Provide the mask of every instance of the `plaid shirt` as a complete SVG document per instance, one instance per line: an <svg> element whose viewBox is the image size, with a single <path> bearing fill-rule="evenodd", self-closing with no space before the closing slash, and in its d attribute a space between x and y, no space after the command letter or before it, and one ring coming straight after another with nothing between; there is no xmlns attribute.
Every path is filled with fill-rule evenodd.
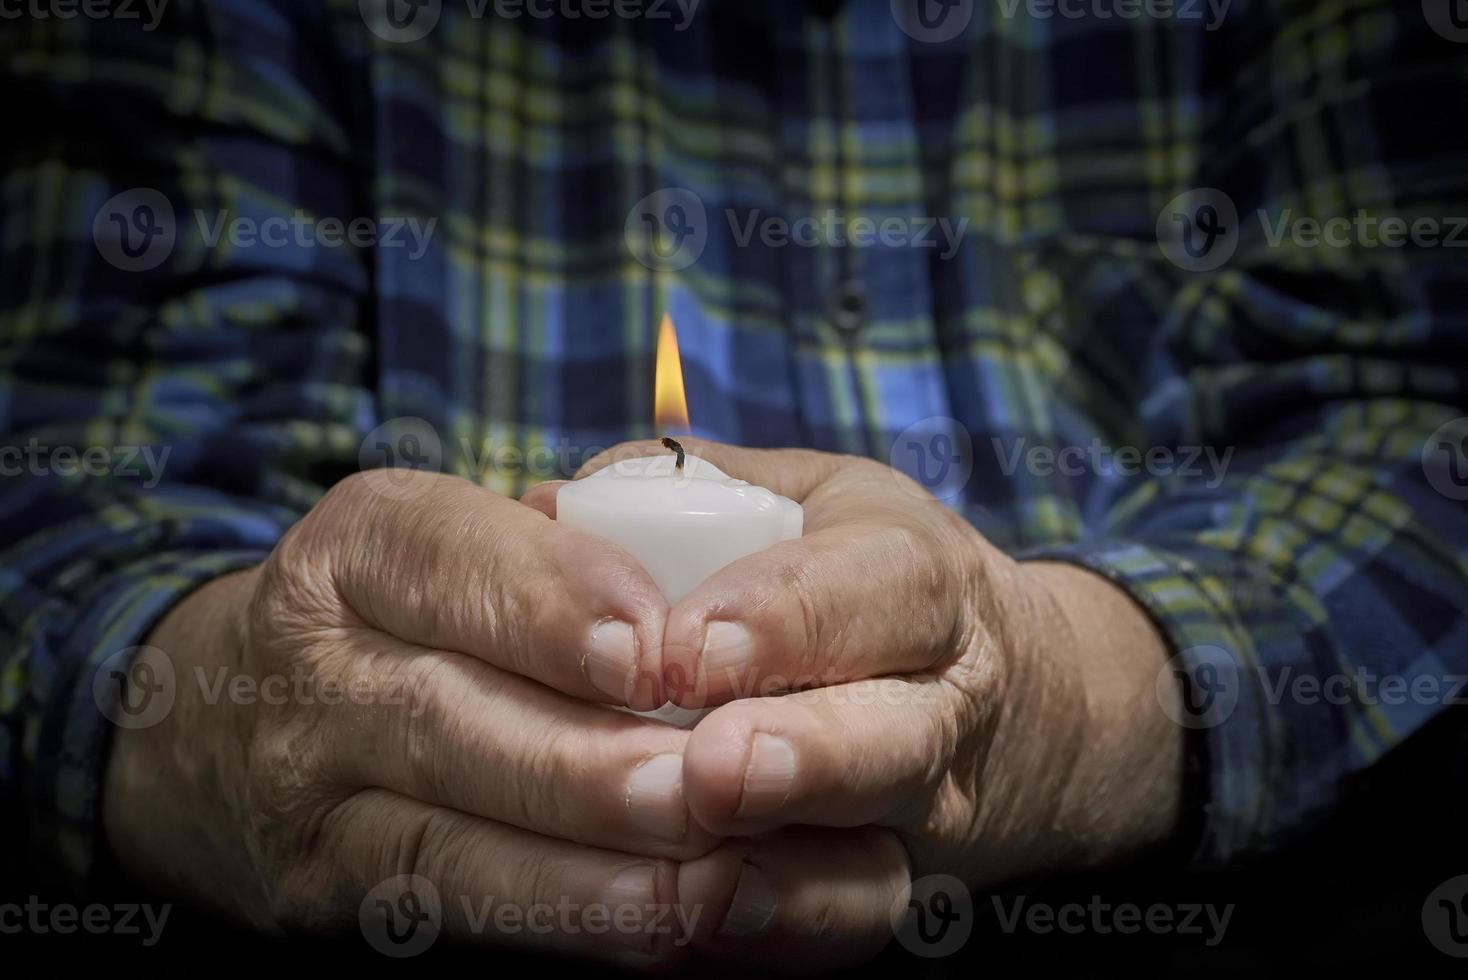
<svg viewBox="0 0 1468 980"><path fill-rule="evenodd" d="M1203 861L1276 846L1316 822L1381 755L1443 710L1451 692L1402 700L1328 685L1344 675L1444 682L1468 668L1468 422L1468 263L1445 242L1374 246L1358 223L1313 247L1292 221L1363 215L1443 222L1468 213L1467 48L1413 2L1236 0L1225 14L1045 16L1021 0L918 10L916 0L705 0L694 8L646 0L638 17L569 17L562 5L402 4L389 19L352 0L173 0L160 20L25 18L0 27L7 127L0 181L0 788L34 851L85 877L98 857L99 782L117 704L106 674L177 599L213 576L258 562L329 484L395 450L506 493L567 473L596 448L651 434L652 348L663 311L677 320L696 433L752 446L796 445L875 456L916 474L1010 553L1070 560L1109 575L1151 612L1172 642L1192 706Z"/></svg>

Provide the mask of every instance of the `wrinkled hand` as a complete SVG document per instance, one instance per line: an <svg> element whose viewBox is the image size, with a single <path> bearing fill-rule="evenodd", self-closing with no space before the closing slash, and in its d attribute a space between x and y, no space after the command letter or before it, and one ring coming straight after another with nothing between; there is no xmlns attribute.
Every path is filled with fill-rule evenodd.
<svg viewBox="0 0 1468 980"><path fill-rule="evenodd" d="M681 869L680 900L710 902L696 945L718 955L743 956L760 945L821 960L820 950L870 948L888 936L889 911L911 877L944 872L981 887L1042 870L1093 865L1125 856L1169 835L1176 819L1180 742L1153 689L1167 650L1145 614L1116 586L1078 567L1014 562L906 477L873 461L802 451L754 451L688 441L687 447L730 473L802 502L806 534L726 567L671 610L662 646L663 694L687 708L722 704L696 727L685 752L684 793L697 822L716 835L752 835ZM528 494L525 502L554 514L554 486ZM726 913L719 901L735 885L734 930L718 934ZM618 447L608 459L656 453L649 444ZM771 829L793 825L860 830Z"/></svg>
<svg viewBox="0 0 1468 980"><path fill-rule="evenodd" d="M679 859L705 853L714 839L687 820L678 779L688 733L592 703L656 705L636 676L643 653L656 658L667 609L656 588L632 559L607 543L559 526L531 509L451 477L399 472L359 474L335 488L284 538L264 566L215 581L186 598L153 632L139 660L176 675L177 702L161 724L116 733L104 801L107 836L120 863L138 876L268 930L356 930L359 904L379 882L401 875L420 875L436 887L448 935L641 962L673 956L675 935L642 927L672 923ZM490 896L500 906L555 906L554 927L506 933L473 918ZM582 909L631 910L620 928L576 929ZM251 697L230 694L242 678Z"/></svg>

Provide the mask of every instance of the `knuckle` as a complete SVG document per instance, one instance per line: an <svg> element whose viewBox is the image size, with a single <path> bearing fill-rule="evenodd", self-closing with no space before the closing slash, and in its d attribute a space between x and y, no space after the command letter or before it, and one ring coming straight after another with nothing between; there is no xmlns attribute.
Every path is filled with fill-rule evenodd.
<svg viewBox="0 0 1468 980"><path fill-rule="evenodd" d="M286 562L273 559L264 566L259 585L251 598L247 620L253 639L252 648L272 659L279 657L290 660L305 653L305 645L296 641L311 634L332 617L334 607L323 596L312 576Z"/></svg>
<svg viewBox="0 0 1468 980"><path fill-rule="evenodd" d="M830 615L828 590L807 560L770 553L745 560L756 564L752 568L750 593L742 599L740 618L756 636L755 655L767 680L780 682L783 689L790 690L811 686L822 680L813 676L834 660L843 640L841 629L832 625L840 620Z"/></svg>
<svg viewBox="0 0 1468 980"><path fill-rule="evenodd" d="M913 630L915 635L932 638L942 646L952 639L964 593L963 582L949 570L949 556L954 553L953 543L945 541L926 527L895 528L891 532L891 555L894 566L908 570L903 577L908 606L914 619Z"/></svg>
<svg viewBox="0 0 1468 980"><path fill-rule="evenodd" d="M314 733L307 731L297 734L275 734L257 738L251 746L246 784L246 805L258 824L272 837L287 829L295 831L289 836L308 849L314 844L324 815L332 801L327 782L321 775L323 764L320 740Z"/></svg>
<svg viewBox="0 0 1468 980"><path fill-rule="evenodd" d="M299 636L323 625L335 625L341 617L341 606L332 584L325 541L330 539L318 534L309 516L286 531L263 566L251 603L249 621L268 636Z"/></svg>
<svg viewBox="0 0 1468 980"><path fill-rule="evenodd" d="M582 785L600 771L598 743L586 729L570 724L556 724L542 737L527 738L523 744L524 757L519 772L519 792L515 794L515 806L522 826L539 826L551 822L574 823L581 810L563 797L567 786ZM568 827L562 829L576 832L576 828Z"/></svg>
<svg viewBox="0 0 1468 980"><path fill-rule="evenodd" d="M479 720L485 708L493 705L495 701L475 696L462 685L446 678L440 681L433 680L434 675L448 667L448 662L437 661L417 668L405 684L410 691L409 710L393 711L386 723L394 726L404 771L416 782L415 791L424 799L443 801L460 799L490 778L487 770L501 768L494 764L500 747L486 743ZM503 773L496 773L493 778L503 778Z"/></svg>
<svg viewBox="0 0 1468 980"><path fill-rule="evenodd" d="M956 758L963 735L960 713L952 698L938 698L935 707L921 714L926 729L924 743L928 748L929 765L925 780L926 787L932 788L938 785L950 770Z"/></svg>
<svg viewBox="0 0 1468 980"><path fill-rule="evenodd" d="M793 603L799 648L789 660L792 670L810 673L831 669L839 662L846 643L846 631L841 616L833 616L828 590L808 566L792 562L785 571L785 593ZM810 678L811 683L792 683L791 687L816 686L830 682L837 678Z"/></svg>
<svg viewBox="0 0 1468 980"><path fill-rule="evenodd" d="M335 796L318 776L316 762L309 757L309 738L258 738L251 747L243 795L248 846L257 865L265 871L265 879L271 883L266 895L267 911L277 926L288 932L312 931L328 922L332 911L331 876L322 860L324 829L336 804Z"/></svg>
<svg viewBox="0 0 1468 980"><path fill-rule="evenodd" d="M318 503L315 509L328 512L344 509L350 512L383 500L381 496L373 490L368 471L359 471L346 476L329 488Z"/></svg>
<svg viewBox="0 0 1468 980"><path fill-rule="evenodd" d="M417 875L432 881L443 865L440 859L446 849L445 838L452 835L452 831L445 825L446 811L433 808L404 822L385 838L378 866L382 871L395 875Z"/></svg>
<svg viewBox="0 0 1468 980"><path fill-rule="evenodd" d="M523 847L513 848L507 846L498 848L497 863L506 870L507 893L518 897L526 907L554 907L565 902L565 885L562 875L563 862L555 860L549 850L541 847Z"/></svg>

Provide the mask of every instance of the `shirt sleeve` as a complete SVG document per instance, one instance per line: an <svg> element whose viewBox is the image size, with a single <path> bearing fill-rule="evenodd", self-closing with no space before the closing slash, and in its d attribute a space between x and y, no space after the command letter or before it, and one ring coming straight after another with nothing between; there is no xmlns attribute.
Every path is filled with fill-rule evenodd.
<svg viewBox="0 0 1468 980"><path fill-rule="evenodd" d="M1461 163L1468 151L1462 124L1462 46L1435 33L1416 5L1358 4L1350 10L1251 2L1174 68L1200 72L1199 153L1176 190L1200 189L1178 211L1195 226L1194 253L1176 252L1134 268L1129 298L1119 305L1115 284L1076 299L1092 329L1116 331L1140 314L1155 323L1130 368L1143 385L1134 402L1133 446L1167 448L1167 472L1136 476L1148 461L1112 457L1133 467L1131 478L1094 480L1083 506L1088 530L1081 540L1028 553L1078 563L1113 579L1151 613L1176 650L1163 682L1183 684L1184 717L1201 771L1197 859L1209 863L1278 847L1306 832L1353 792L1369 785L1372 764L1468 694L1468 264L1468 180ZM1237 249L1213 270L1203 248L1205 223L1220 231L1218 247Z"/></svg>
<svg viewBox="0 0 1468 980"><path fill-rule="evenodd" d="M354 467L369 402L362 382L369 348L357 325L369 279L363 251L352 247L289 248L232 234L232 221L244 218L279 242L299 216L354 216L350 119L331 99L353 66L333 60L318 4L207 4L174 2L156 26L119 18L30 19L0 31L0 70L12 133L0 150L0 577L0 784L4 817L51 881L84 886L99 853L99 783L120 692L103 669L138 644L173 603L210 578L257 563L326 486Z"/></svg>

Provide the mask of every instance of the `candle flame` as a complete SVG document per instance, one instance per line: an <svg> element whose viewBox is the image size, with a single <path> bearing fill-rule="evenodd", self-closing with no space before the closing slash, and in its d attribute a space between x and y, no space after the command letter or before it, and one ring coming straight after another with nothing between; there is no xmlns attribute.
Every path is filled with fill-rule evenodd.
<svg viewBox="0 0 1468 980"><path fill-rule="evenodd" d="M660 432L688 433L690 424L681 362L674 323L670 315L665 315L661 325L657 347L655 378L655 408L654 413L656 430Z"/></svg>

